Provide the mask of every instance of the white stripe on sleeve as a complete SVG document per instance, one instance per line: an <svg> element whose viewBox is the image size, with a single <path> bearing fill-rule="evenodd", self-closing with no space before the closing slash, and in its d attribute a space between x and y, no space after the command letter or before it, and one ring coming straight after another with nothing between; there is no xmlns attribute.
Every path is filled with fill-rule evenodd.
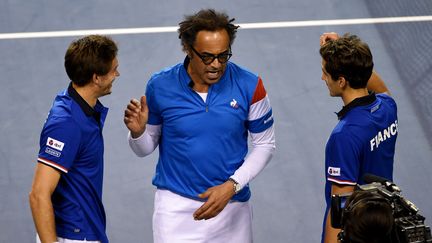
<svg viewBox="0 0 432 243"><path fill-rule="evenodd" d="M250 106L250 112L249 110L248 120L251 121L261 118L269 112L271 108L270 101L268 97L268 95L267 94L264 98L259 101L255 103Z"/></svg>
<svg viewBox="0 0 432 243"><path fill-rule="evenodd" d="M37 160L42 163L55 168L65 173L68 173L68 170L66 168L59 165L49 160L45 159L39 157Z"/></svg>

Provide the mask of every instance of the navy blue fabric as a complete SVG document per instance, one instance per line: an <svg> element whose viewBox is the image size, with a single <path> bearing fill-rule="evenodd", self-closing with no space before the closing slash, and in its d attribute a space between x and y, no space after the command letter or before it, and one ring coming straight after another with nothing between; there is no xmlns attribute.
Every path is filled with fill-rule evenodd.
<svg viewBox="0 0 432 243"><path fill-rule="evenodd" d="M326 178L325 195L327 208L326 215L330 206L331 198L331 187L333 183L340 185L349 185L364 184L363 176L368 173L380 176L392 181L393 179L393 167L395 150L395 146L397 135L397 107L395 101L389 96L385 94L377 94L375 100L375 93L371 95L354 100L353 103L365 103L361 100L371 100L372 102L368 104L351 106L343 115L331 134L326 146Z"/></svg>
<svg viewBox="0 0 432 243"><path fill-rule="evenodd" d="M99 102L95 105L93 114L89 114L83 107L81 97L73 98L69 92L76 92L70 88L57 95L41 133L40 141L39 162L57 169L62 172L59 182L52 196L52 201L54 209L57 235L64 238L78 240L98 240L102 242L108 242L106 234L106 218L104 208L102 204L102 188L104 164L103 160L104 148L102 129L108 110Z"/></svg>

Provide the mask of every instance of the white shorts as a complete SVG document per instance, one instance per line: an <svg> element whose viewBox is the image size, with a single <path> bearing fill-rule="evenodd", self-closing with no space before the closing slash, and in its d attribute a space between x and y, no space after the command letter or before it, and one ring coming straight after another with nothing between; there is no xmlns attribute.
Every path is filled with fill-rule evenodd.
<svg viewBox="0 0 432 243"><path fill-rule="evenodd" d="M195 221L192 214L205 203L203 202L180 196L167 190L158 190L155 195L153 221L153 233L154 243L221 243L227 243L231 242L242 243L252 243L252 209L249 202L231 202L215 217L208 220Z"/></svg>
<svg viewBox="0 0 432 243"><path fill-rule="evenodd" d="M92 241L80 240L76 240L66 239L59 237L57 237L57 242L52 242L55 243L85 243L83 242L88 243L102 243L99 241ZM39 236L37 234L36 239L36 243L41 243Z"/></svg>

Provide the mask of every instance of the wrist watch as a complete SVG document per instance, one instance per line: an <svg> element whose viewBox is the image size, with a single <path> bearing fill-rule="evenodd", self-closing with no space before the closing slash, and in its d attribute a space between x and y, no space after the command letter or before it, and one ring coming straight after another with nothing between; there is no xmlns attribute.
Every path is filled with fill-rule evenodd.
<svg viewBox="0 0 432 243"><path fill-rule="evenodd" d="M236 195L241 189L241 186L240 185L237 181L232 178L230 178L227 180L233 182L233 188Z"/></svg>

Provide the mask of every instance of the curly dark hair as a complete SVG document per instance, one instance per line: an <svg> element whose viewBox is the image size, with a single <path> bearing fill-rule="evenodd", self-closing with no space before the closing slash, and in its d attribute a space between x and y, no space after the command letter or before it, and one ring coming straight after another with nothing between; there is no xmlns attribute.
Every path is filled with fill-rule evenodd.
<svg viewBox="0 0 432 243"><path fill-rule="evenodd" d="M357 89L366 87L369 79L372 73L374 64L372 54L368 45L355 35L354 36L348 33L335 40L328 40L320 49L320 54L326 63L324 67L326 71L330 74L333 80L336 80L340 77L344 77L348 82L351 88Z"/></svg>
<svg viewBox="0 0 432 243"><path fill-rule="evenodd" d="M179 23L179 27L178 31L182 46L184 51L189 47L194 45L196 38L198 32L203 30L212 31L223 29L227 31L230 41L230 47L235 39L238 26L233 24L234 18L230 19L227 14L222 12L218 12L213 9L203 9L198 12L192 15L186 15L184 21Z"/></svg>
<svg viewBox="0 0 432 243"><path fill-rule="evenodd" d="M112 39L106 36L98 35L89 35L76 40L71 43L66 51L64 65L68 76L72 82L79 86L83 86L89 83L93 75L94 74L101 75L105 75L111 70L112 62L117 55L118 47Z"/></svg>

